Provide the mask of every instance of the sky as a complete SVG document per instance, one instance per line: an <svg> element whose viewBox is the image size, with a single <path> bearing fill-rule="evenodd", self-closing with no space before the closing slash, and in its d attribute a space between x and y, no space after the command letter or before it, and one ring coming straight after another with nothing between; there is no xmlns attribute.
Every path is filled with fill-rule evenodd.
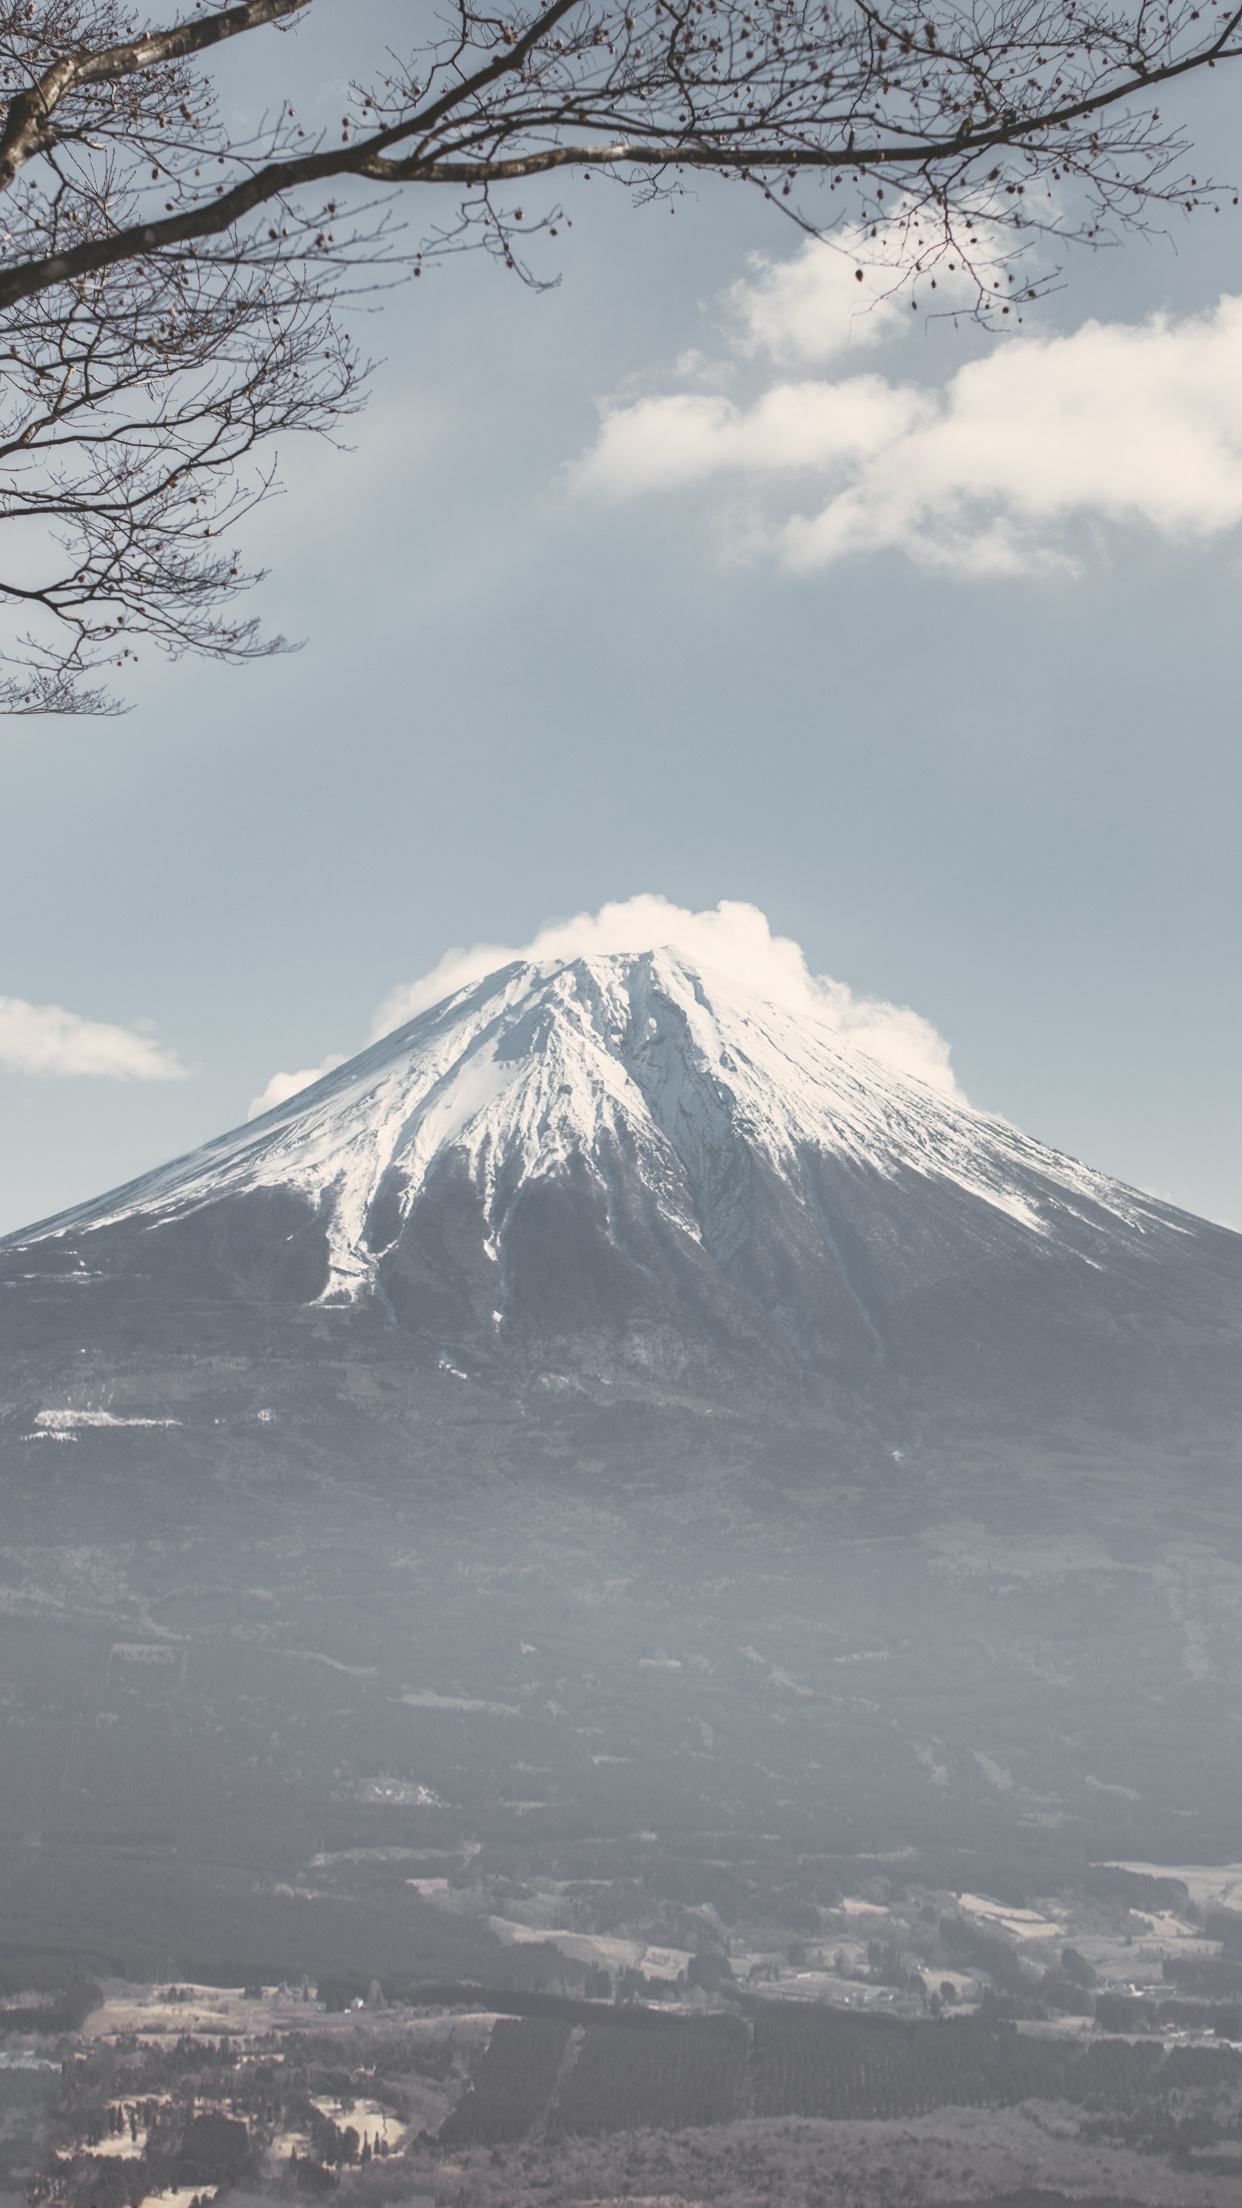
<svg viewBox="0 0 1242 2208"><path fill-rule="evenodd" d="M645 211L600 179L568 184L541 296L477 257L443 264L406 289L352 306L345 324L378 361L369 406L343 451L295 445L280 454L285 493L249 525L245 542L270 568L255 609L304 648L246 671L141 661L126 719L5 721L0 846L0 1232L91 1196L240 1122L273 1082L350 1054L473 946L594 945L655 929L662 897L688 932L765 972L827 977L843 1023L1042 1140L1194 1210L1242 1227L1238 674L1242 531L1242 210L1097 252L1065 250L1060 285L1004 339L888 303L742 188L712 187ZM225 88L237 102L294 80L302 115L330 117L401 11L384 0L360 0L279 44L266 87L254 65ZM1221 72L1185 94L1204 168L1228 175L1242 80Z"/></svg>

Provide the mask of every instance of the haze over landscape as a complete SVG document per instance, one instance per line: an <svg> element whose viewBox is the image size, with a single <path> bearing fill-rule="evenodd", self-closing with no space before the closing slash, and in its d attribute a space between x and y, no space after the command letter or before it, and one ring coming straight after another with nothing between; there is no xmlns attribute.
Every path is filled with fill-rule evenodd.
<svg viewBox="0 0 1242 2208"><path fill-rule="evenodd" d="M1152 2050L1229 2039L1242 1969L1232 1956L1237 1723L1242 1239L1060 1156L967 1104L927 1023L824 984L746 908L721 908L685 931L743 971L725 974L679 945L567 955L580 925L486 974L465 954L387 1006L376 1042L201 1150L2 1244L8 1669L3 1885L17 1952L60 1956L123 2004L92 2030L164 2032L159 2012L131 2013L135 1981L213 1985L317 1986L448 2018L386 2059L436 2092L400 2182L487 2188L500 2143L547 2136L555 2186L619 2183L551 2142L757 2122L752 2155L788 2154L788 2122L1051 2101L1108 2109L1107 2181L1147 2184L1174 2137ZM797 2040L798 2017L927 2018L963 2020L948 2073L918 2036L854 2077L852 2042ZM655 2044L623 2086L596 2040L600 1997L689 2032L680 2087ZM1194 2199L1224 2200L1242 2056L1204 2069ZM1073 2069L1092 2028L1145 2033L1134 2076ZM1031 2151L999 2116L984 2162L1008 2183ZM670 915L651 899L591 924L597 945ZM488 2156L451 2180L440 2166L451 2143ZM907 2143L904 2184L927 2179L929 2142ZM339 2162L293 2112L294 2150ZM305 2037L300 2011L276 2006L263 2029ZM520 2022L464 2030L472 2004ZM280 2155L261 2116L249 2154Z"/></svg>
<svg viewBox="0 0 1242 2208"><path fill-rule="evenodd" d="M0 633L7 780L0 841L0 2208L1235 2208L1242 2171L1242 1179L1239 1160L1237 611L1242 429L1233 17L998 2L991 13L659 0L492 18L465 2L427 68L434 11L402 0L264 0L180 10L187 76L156 79L146 45L14 94L53 51L117 33L109 0L0 1L4 527L42 466L41 529L66 528L119 717L81 703L90 657L36 694L16 628ZM89 497L55 442L101 369L65 352L86 313L148 435L105 439ZM222 510L174 402L209 388L207 441L254 420L271 494ZM230 666L250 613L298 649ZM1176 42L1212 40L1214 68L1161 76ZM0 598L24 622L31 527Z"/></svg>

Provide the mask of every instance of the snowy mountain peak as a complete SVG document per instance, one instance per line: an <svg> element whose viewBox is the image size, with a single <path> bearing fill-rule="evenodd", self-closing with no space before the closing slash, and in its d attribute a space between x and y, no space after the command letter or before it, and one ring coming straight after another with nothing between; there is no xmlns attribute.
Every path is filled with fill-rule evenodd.
<svg viewBox="0 0 1242 2208"><path fill-rule="evenodd" d="M386 1261L444 1175L470 1190L488 1260L499 1263L517 1206L533 1189L572 1184L589 1192L610 1237L636 1200L675 1238L726 1266L750 1235L759 1183L776 1183L831 1240L818 1176L827 1160L850 1180L907 1197L912 1189L956 1191L969 1200L985 1242L987 1218L1037 1238L1070 1237L1091 1264L1082 1232L1140 1231L1164 1209L864 1054L823 1020L767 1002L670 948L538 964L516 963L449 997L265 1115L112 1195L27 1232L23 1244L136 1219L156 1226L226 1197L277 1187L306 1197L325 1222L329 1271L319 1302L344 1305L368 1300ZM885 1205L883 1233L899 1231Z"/></svg>

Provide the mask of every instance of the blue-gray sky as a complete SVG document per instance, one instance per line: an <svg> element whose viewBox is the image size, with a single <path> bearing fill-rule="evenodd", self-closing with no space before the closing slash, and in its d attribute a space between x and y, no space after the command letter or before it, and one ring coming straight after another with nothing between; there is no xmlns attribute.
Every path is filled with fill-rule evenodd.
<svg viewBox="0 0 1242 2208"><path fill-rule="evenodd" d="M481 260L446 265L347 325L384 360L350 454L291 448L282 458L287 494L252 529L273 571L260 597L267 622L308 639L299 655L242 672L141 665L126 721L3 723L6 801L0 821L0 994L153 1035L193 1070L178 1080L0 1073L0 1228L12 1228L114 1183L237 1122L272 1074L361 1046L378 1002L460 944L528 942L547 919L651 890L693 909L744 899L854 992L913 1006L948 1039L965 1093L1041 1138L1196 1210L1242 1225L1239 1141L1239 542L1233 518L1242 427L1242 343L1230 315L1184 327L1242 288L1238 210L1102 254L1067 253L1065 286L1022 329L1078 342L979 398L950 380L989 343L946 322L838 356L743 343L764 255L807 293L797 236L743 191L719 189L641 213L601 181L568 189L556 292L536 297ZM774 393L802 392L791 435L854 401L862 377L882 414L877 461L851 477L861 524L830 564L791 566L788 516L821 512L827 476L789 467L766 435ZM1075 456L1055 422L1031 425L1032 394L1062 372L1117 393L1120 483L1100 488L1095 431ZM1222 74L1193 94L1205 165L1227 170L1242 84ZM301 47L302 105L337 111L346 58L330 36ZM1082 502L1032 520L1032 483L1058 467L1082 470ZM978 550L983 530L1019 516L1016 572ZM1170 318L1166 351L1116 335L1158 311ZM994 409L1010 406L1010 446L998 479ZM896 423L911 384L932 412ZM1132 454L1137 518L1118 519ZM683 430L707 457L684 466Z"/></svg>

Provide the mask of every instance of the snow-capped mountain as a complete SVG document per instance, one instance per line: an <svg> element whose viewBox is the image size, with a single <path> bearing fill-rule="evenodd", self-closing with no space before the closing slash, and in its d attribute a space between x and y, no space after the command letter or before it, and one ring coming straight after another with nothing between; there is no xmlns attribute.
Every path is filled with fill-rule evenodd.
<svg viewBox="0 0 1242 2208"><path fill-rule="evenodd" d="M299 1191L324 1219L329 1264L321 1302L354 1303L373 1291L385 1255L400 1240L439 1172L458 1165L475 1196L487 1252L499 1263L516 1207L532 1188L582 1169L604 1203L618 1173L636 1180L669 1226L724 1260L747 1238L750 1172L760 1165L807 1199L805 1163L813 1155L896 1182L906 1173L958 1190L1037 1235L1051 1235L1090 1206L1094 1225L1141 1229L1162 1207L960 1105L849 1045L828 1024L756 998L664 951L583 959L551 967L517 964L446 1000L251 1124L111 1195L29 1230L22 1242L105 1227L138 1214L165 1221L231 1194L273 1187Z"/></svg>
<svg viewBox="0 0 1242 2208"><path fill-rule="evenodd" d="M109 1893L108 1835L174 1835L181 1863L324 1865L432 1849L553 1845L537 1875L568 1876L561 1844L595 1877L595 1837L671 1834L668 1893L704 1898L686 1835L731 1861L742 1832L780 1837L781 1863L943 1844L964 1851L930 1886L983 1885L983 1861L1034 1860L1053 1842L1105 1860L1224 1860L1236 1843L1236 1786L1228 1756L1241 1652L1242 1239L1077 1164L858 1050L826 1021L769 1003L670 949L507 967L438 1004L272 1112L117 1192L0 1243L0 1586L9 1678L41 1680L37 1705L18 1687L3 1731L9 1830L74 1834L73 1883Z"/></svg>
<svg viewBox="0 0 1242 2208"><path fill-rule="evenodd" d="M912 1385L946 1408L956 1394L1028 1404L1050 1390L1065 1410L1179 1398L1186 1360L1236 1352L1242 1311L1242 1241L1062 1156L856 1049L825 1020L761 1000L671 949L545 964L515 964L448 998L261 1118L115 1193L12 1238L7 1257L42 1285L160 1279L165 1295L376 1316L471 1375L537 1367L633 1385L681 1383L733 1392L778 1374L882 1391Z"/></svg>

